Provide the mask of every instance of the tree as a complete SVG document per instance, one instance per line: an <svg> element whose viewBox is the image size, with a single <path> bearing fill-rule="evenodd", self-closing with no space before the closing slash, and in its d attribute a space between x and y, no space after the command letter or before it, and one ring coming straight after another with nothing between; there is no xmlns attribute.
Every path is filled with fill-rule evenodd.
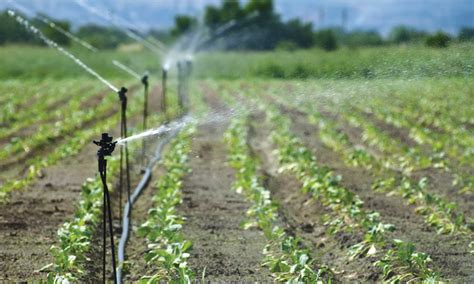
<svg viewBox="0 0 474 284"><path fill-rule="evenodd" d="M426 38L425 44L430 47L443 48L447 47L449 43L450 39L450 36L447 34L441 31L438 31L438 32Z"/></svg>
<svg viewBox="0 0 474 284"><path fill-rule="evenodd" d="M0 13L0 44L11 43L19 43L21 42L26 43L39 43L39 41L32 35L12 17L13 16L8 15L7 11L3 11L5 12ZM23 15L20 15L24 18L27 18Z"/></svg>
<svg viewBox="0 0 474 284"><path fill-rule="evenodd" d="M257 12L262 16L268 16L273 14L274 5L273 4L273 0L249 0L245 6L244 9L246 15L249 15L255 12Z"/></svg>
<svg viewBox="0 0 474 284"><path fill-rule="evenodd" d="M412 42L413 41L420 40L426 37L426 33L421 31L416 30L416 29L401 25L402 26L397 26L392 29L389 35L389 38L391 42L399 44L404 43Z"/></svg>
<svg viewBox="0 0 474 284"><path fill-rule="evenodd" d="M316 32L314 37L316 45L327 51L332 51L337 49L338 47L336 36L333 30L329 29L323 29L325 30L320 30Z"/></svg>
<svg viewBox="0 0 474 284"><path fill-rule="evenodd" d="M367 46L378 46L383 44L384 42L382 38L378 32L376 31L370 31L356 30L348 33L344 33L344 35L342 35L342 42L350 47Z"/></svg>
<svg viewBox="0 0 474 284"><path fill-rule="evenodd" d="M76 35L80 38L88 42L92 45L100 49L105 49L116 48L120 44L124 43L129 42L128 37L121 31L117 29L113 28L105 27L93 24L91 24L80 27Z"/></svg>
<svg viewBox="0 0 474 284"><path fill-rule="evenodd" d="M66 46L70 44L70 38L69 38L62 33L53 28L49 25L45 24L40 18L40 17L50 21L52 24L56 26L65 31L69 32L71 24L67 21L62 21L50 19L45 16L46 15L39 15L31 21L37 26L42 26L42 30L44 35L55 42L59 44L59 45Z"/></svg>
<svg viewBox="0 0 474 284"><path fill-rule="evenodd" d="M191 30L197 24L197 20L194 18L189 16L183 15L179 15L175 16L175 26L172 31L171 30L172 35L177 36L181 35Z"/></svg>
<svg viewBox="0 0 474 284"><path fill-rule="evenodd" d="M461 41L467 41L474 40L474 28L464 27L459 31L458 38Z"/></svg>

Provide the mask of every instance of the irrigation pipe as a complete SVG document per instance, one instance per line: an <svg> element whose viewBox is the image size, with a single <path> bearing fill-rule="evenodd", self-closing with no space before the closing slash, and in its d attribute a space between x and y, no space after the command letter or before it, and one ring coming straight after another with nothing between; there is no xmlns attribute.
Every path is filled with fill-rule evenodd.
<svg viewBox="0 0 474 284"><path fill-rule="evenodd" d="M130 201L125 204L124 208L124 212L122 222L122 234L119 242L118 251L118 257L119 265L117 269L117 280L119 284L122 283L122 264L125 259L125 250L126 244L128 240L129 235L130 215L131 208L135 202L139 197L142 191L146 186L151 178L152 174L152 169L161 158L161 153L165 145L173 138L178 134L182 127L182 126L176 128L167 135L166 135L164 139L160 141L156 148L155 153L153 159L149 162L147 166L144 170L144 174L142 178L139 183L130 197Z"/></svg>

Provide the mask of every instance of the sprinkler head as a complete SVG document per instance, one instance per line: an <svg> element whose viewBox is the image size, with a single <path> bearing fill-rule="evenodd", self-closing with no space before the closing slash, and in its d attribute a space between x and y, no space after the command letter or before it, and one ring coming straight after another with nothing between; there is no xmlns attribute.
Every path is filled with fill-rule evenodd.
<svg viewBox="0 0 474 284"><path fill-rule="evenodd" d="M144 75L143 76L141 80L142 84L146 86L148 86L148 75L146 74Z"/></svg>
<svg viewBox="0 0 474 284"><path fill-rule="evenodd" d="M115 148L117 142L112 142L113 138L113 137L108 135L108 133L102 133L101 140L99 141L95 141L94 139L93 143L100 147L97 154L100 157L111 156L111 155Z"/></svg>
<svg viewBox="0 0 474 284"><path fill-rule="evenodd" d="M126 101L126 94L128 90L124 87L123 87L118 91L119 99L122 101Z"/></svg>

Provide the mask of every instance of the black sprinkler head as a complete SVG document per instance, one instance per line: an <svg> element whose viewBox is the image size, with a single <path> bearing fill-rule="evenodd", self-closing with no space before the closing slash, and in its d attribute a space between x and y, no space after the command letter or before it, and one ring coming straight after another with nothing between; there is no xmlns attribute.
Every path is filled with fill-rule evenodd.
<svg viewBox="0 0 474 284"><path fill-rule="evenodd" d="M126 99L126 94L128 90L124 87L122 87L118 92L119 97L121 101L125 101Z"/></svg>
<svg viewBox="0 0 474 284"><path fill-rule="evenodd" d="M101 140L99 141L95 141L95 140L92 142L101 148L98 151L98 155L101 156L111 156L111 155L115 148L117 142L112 142L113 138L113 137L108 135L108 133L102 133Z"/></svg>
<svg viewBox="0 0 474 284"><path fill-rule="evenodd" d="M141 80L142 84L146 85L147 87L148 85L148 75L145 74L142 78Z"/></svg>

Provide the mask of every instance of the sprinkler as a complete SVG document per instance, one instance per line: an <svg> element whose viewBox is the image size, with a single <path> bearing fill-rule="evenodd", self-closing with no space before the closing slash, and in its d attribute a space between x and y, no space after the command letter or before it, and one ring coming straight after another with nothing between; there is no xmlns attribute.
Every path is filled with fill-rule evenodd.
<svg viewBox="0 0 474 284"><path fill-rule="evenodd" d="M189 56L185 61L185 77L186 75L185 82L185 90L184 94L185 102L185 111L188 112L189 110L189 91L190 79L192 71L192 60Z"/></svg>
<svg viewBox="0 0 474 284"><path fill-rule="evenodd" d="M123 189L123 161L125 155L125 165L127 184L127 189L128 199L130 202L130 174L129 159L127 143L125 143L123 148L121 148L120 155L120 172L119 195L119 199L120 205L119 216L121 220L122 193ZM127 102L126 92L129 90L123 87L117 92L121 103L121 137L127 137L127 120L126 116Z"/></svg>
<svg viewBox="0 0 474 284"><path fill-rule="evenodd" d="M141 81L144 86L144 101L143 120L143 130L144 132L147 128L148 105L148 86L149 88L148 75L146 74L142 77ZM146 166L146 139L143 139L142 152L142 161L144 166Z"/></svg>
<svg viewBox="0 0 474 284"><path fill-rule="evenodd" d="M110 194L107 186L106 173L107 163L106 156L110 156L114 150L117 142L112 142L112 137L107 134L109 133L103 133L100 141L94 141L92 142L101 148L97 151L98 163L98 169L101 179L103 186L104 193L103 198L103 268L103 283L106 283L106 245L107 233L106 235L107 227L106 225L107 221L107 215L108 217L109 229L111 246L112 254L112 267L113 271L114 283L117 283L116 270L116 265L115 252L111 206L110 199Z"/></svg>
<svg viewBox="0 0 474 284"><path fill-rule="evenodd" d="M184 96L183 92L184 84L184 68L182 60L177 62L178 78L178 104L180 108L181 111L184 112Z"/></svg>
<svg viewBox="0 0 474 284"><path fill-rule="evenodd" d="M168 74L167 68L164 66L163 65L162 72L162 89L161 106L161 110L166 116L166 110L167 112L166 105L167 102L166 97L167 77L167 72Z"/></svg>
<svg viewBox="0 0 474 284"><path fill-rule="evenodd" d="M141 82L144 86L144 100L143 121L143 130L145 130L147 125L146 122L148 114L148 85L149 87L148 80L148 73L142 76L138 75L138 73L116 60L112 60L113 64L133 77L141 81ZM143 141L143 153L142 158L144 165L145 163L145 151L146 153L145 146L145 141ZM121 99L122 101L122 96Z"/></svg>

